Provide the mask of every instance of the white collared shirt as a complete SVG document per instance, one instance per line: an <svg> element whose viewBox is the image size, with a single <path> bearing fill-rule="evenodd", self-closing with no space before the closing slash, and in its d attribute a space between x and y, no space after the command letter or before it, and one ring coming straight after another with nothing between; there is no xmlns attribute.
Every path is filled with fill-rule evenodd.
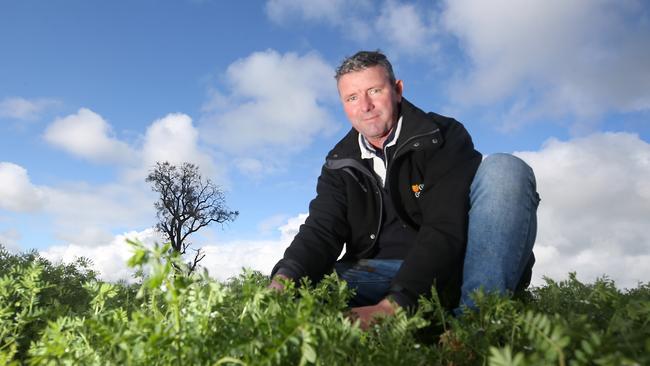
<svg viewBox="0 0 650 366"><path fill-rule="evenodd" d="M386 177L387 165L388 158L386 152L387 148L395 145L400 133L402 122L402 117L400 116L395 128L395 132L393 137L383 148L385 160L378 156L372 146L363 135L359 134L359 144L361 152L361 159L372 159L373 164L373 168L378 177L380 178L382 186L384 186Z"/></svg>

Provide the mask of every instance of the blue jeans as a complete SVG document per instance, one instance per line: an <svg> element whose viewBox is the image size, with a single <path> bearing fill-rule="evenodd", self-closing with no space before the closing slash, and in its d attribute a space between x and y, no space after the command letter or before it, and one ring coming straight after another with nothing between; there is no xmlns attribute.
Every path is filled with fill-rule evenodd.
<svg viewBox="0 0 650 366"><path fill-rule="evenodd" d="M392 279L394 278L403 261L398 259L362 259L356 262L337 262L335 265L335 270L338 276L346 281L349 287L353 288L356 292L354 297L349 301L349 306L354 307L372 305L376 304L386 296L390 287Z"/></svg>
<svg viewBox="0 0 650 366"><path fill-rule="evenodd" d="M534 174L531 168L520 159L508 154L493 154L484 159L478 169L470 188L470 204L467 248L464 263L460 305L475 307L469 295L480 287L489 292L508 293L527 285L533 261L532 253L537 227L536 211L539 201ZM354 263L337 263L335 267L337 274L356 290L356 296L350 301L350 306L374 305L387 295L392 280L402 264L402 260L386 260L364 259ZM456 314L460 314L460 309L455 309Z"/></svg>

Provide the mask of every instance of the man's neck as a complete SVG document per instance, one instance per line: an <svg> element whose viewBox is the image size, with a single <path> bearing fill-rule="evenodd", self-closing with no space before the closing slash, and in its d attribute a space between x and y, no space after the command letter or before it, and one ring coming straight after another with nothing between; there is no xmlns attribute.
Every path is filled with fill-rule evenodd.
<svg viewBox="0 0 650 366"><path fill-rule="evenodd" d="M392 139L395 130L401 115L401 103L399 103L397 107L397 112L394 116L393 120L394 122L391 128L387 133L382 136L378 138L370 138L366 137L366 140L374 147L379 150L383 150L388 139Z"/></svg>
<svg viewBox="0 0 650 366"><path fill-rule="evenodd" d="M366 147L374 150L377 155L383 158L384 150L386 146L391 144L395 139L398 132L401 119L401 116L398 120L388 132L388 133L379 138L372 139L372 140L364 136L363 137L364 143Z"/></svg>
<svg viewBox="0 0 650 366"><path fill-rule="evenodd" d="M383 150L385 144L388 139L392 134L395 129L395 125L387 132L388 133L377 139L373 138L366 138L366 139L374 148L379 150Z"/></svg>

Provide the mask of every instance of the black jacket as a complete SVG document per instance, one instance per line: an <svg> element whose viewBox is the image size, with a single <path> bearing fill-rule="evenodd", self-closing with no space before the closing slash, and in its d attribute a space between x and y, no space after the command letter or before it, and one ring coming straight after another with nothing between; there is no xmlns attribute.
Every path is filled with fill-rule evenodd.
<svg viewBox="0 0 650 366"><path fill-rule="evenodd" d="M475 150L471 138L461 123L455 120L432 113L425 113L403 98L401 104L402 127L396 146L392 151L387 168L386 185L400 220L417 231L417 236L391 286L391 295L402 306L415 305L418 295L428 295L434 282L445 306L454 307L458 302L462 277L462 267L466 244L470 185L481 160L481 154ZM372 257L376 250L376 241L381 232L383 198L378 183L373 173L362 160L358 140L358 132L352 129L328 154L317 184L317 195L310 204L308 217L284 255L273 270L272 275L279 272L295 279L306 276L315 282L331 271L345 244L346 254L342 260L353 260Z"/></svg>

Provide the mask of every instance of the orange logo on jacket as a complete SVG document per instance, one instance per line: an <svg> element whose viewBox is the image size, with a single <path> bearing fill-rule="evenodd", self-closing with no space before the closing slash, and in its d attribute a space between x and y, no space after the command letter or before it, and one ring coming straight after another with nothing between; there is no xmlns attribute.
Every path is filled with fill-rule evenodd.
<svg viewBox="0 0 650 366"><path fill-rule="evenodd" d="M422 190L423 190L424 186L423 184L414 184L410 186L416 198L419 198L420 195Z"/></svg>

